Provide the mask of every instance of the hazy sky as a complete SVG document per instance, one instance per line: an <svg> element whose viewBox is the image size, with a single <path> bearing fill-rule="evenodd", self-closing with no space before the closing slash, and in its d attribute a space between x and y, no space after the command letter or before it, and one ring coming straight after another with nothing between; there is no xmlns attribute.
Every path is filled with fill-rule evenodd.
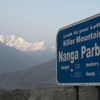
<svg viewBox="0 0 100 100"><path fill-rule="evenodd" d="M12 34L16 34L23 37L28 40L33 41L40 41L44 40L49 41L54 41L58 30L60 28L67 25L85 18L95 14L100 13L100 0L0 0L0 34L4 34L8 35Z"/></svg>

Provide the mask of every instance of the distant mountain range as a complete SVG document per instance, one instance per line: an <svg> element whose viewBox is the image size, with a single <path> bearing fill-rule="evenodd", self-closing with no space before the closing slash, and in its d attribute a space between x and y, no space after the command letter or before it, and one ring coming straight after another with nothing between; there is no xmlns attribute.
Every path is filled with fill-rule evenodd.
<svg viewBox="0 0 100 100"><path fill-rule="evenodd" d="M48 51L46 50L50 51L54 51L55 49L55 47L53 43L52 44L50 43L44 42L46 41L37 42L33 43L26 40L21 37L19 37L15 35L9 35L11 36L4 35L0 35L0 42L5 44L6 45L10 47L15 48L23 52L31 52L35 53L33 52L44 51Z"/></svg>
<svg viewBox="0 0 100 100"><path fill-rule="evenodd" d="M56 86L56 61L55 59L46 63L35 66L27 69L23 71L19 71L10 73L0 74L0 87L7 89L17 89L15 88L22 89L27 89L27 88L29 89L43 87L41 88L45 87L49 87Z"/></svg>
<svg viewBox="0 0 100 100"><path fill-rule="evenodd" d="M0 87L3 88L10 89L19 88L26 88L43 87L47 87L56 85L56 61L55 59L56 55L55 51L55 47L52 43L48 43L44 41L40 42L33 43L27 41L21 37L19 37L15 35L8 36L0 35Z"/></svg>
<svg viewBox="0 0 100 100"><path fill-rule="evenodd" d="M55 46L53 44L44 42L45 41L33 43L32 42L28 42L24 39L21 37L19 37L15 35L8 36L0 35L0 73L2 73L11 72L24 70L33 66L41 64L49 61L50 60L55 58Z"/></svg>

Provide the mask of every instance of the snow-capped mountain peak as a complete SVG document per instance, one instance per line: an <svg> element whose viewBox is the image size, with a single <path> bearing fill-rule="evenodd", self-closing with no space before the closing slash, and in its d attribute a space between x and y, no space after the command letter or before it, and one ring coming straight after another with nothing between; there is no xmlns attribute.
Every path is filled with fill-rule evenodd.
<svg viewBox="0 0 100 100"><path fill-rule="evenodd" d="M51 50L49 49L54 50L54 46L49 43L47 43L44 41L32 43L32 42L27 41L21 37L19 37L15 35L9 35L11 36L4 35L0 35L0 42L5 44L6 45L10 47L12 47L24 52L30 52L43 51L47 49L48 51L48 49Z"/></svg>

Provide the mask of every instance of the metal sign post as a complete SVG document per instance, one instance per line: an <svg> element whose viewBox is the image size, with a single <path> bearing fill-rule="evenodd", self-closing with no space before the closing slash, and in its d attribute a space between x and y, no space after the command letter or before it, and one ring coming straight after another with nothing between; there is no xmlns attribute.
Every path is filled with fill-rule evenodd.
<svg viewBox="0 0 100 100"><path fill-rule="evenodd" d="M100 84L100 13L98 14L83 20L70 25L62 28L58 31L57 38L57 83L61 85L72 86L76 86L75 88L76 92L76 99L79 100L79 88L78 86L99 86Z"/></svg>
<svg viewBox="0 0 100 100"><path fill-rule="evenodd" d="M79 86L74 86L75 94L75 100L79 100Z"/></svg>
<svg viewBox="0 0 100 100"><path fill-rule="evenodd" d="M97 96L98 100L100 100L100 86L96 86L96 87L98 94Z"/></svg>

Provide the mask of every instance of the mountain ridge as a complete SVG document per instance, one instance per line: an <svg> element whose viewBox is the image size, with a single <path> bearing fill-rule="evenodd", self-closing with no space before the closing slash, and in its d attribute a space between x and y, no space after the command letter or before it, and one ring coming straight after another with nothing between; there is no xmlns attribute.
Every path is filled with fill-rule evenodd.
<svg viewBox="0 0 100 100"><path fill-rule="evenodd" d="M0 42L5 44L6 45L10 47L12 47L24 52L30 52L45 51L47 49L48 49L49 46L49 49L54 51L55 49L55 48L54 44L48 43L46 41L36 42L32 43L34 42L30 42L21 37L20 37L16 35L8 35L10 36L6 35L0 35Z"/></svg>
<svg viewBox="0 0 100 100"><path fill-rule="evenodd" d="M36 47L36 51L32 50L34 51L21 50L19 49L23 49L23 45L27 48L26 44L29 44L29 42L26 42L23 38L15 36L15 35L8 36L0 35L0 73L10 72L23 70L32 66L38 65L43 63L47 62L52 59L55 58L55 50L53 50L51 46L53 45L45 45L44 42L34 43L32 44L34 44L34 48L33 49ZM17 45L17 46L22 48L18 49L17 47L13 47L15 46ZM44 51L42 48L41 50L41 47L45 47ZM38 50L37 48L38 46L39 48ZM30 49L29 47L28 49Z"/></svg>
<svg viewBox="0 0 100 100"><path fill-rule="evenodd" d="M6 73L0 74L0 87L7 89L17 89L15 88L22 89L28 89L38 87L38 88L40 87L44 88L42 87L49 87L56 86L56 60L54 59L50 61L49 62L38 65L35 66L27 69L23 71L19 71L10 73Z"/></svg>

